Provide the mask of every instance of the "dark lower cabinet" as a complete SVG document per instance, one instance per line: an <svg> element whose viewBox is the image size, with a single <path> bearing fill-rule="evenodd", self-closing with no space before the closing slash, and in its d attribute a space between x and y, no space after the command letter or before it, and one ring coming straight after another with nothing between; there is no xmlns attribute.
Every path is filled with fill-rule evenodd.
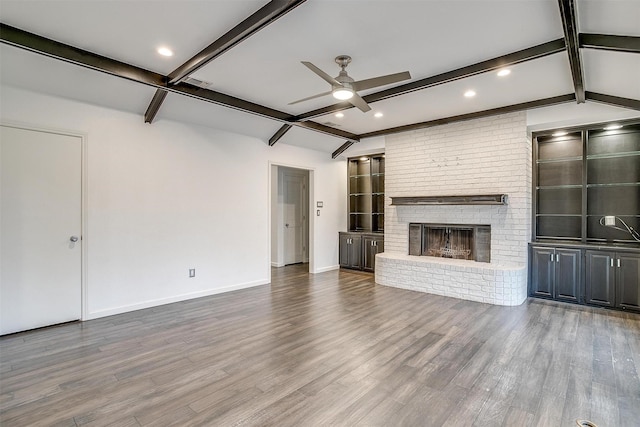
<svg viewBox="0 0 640 427"><path fill-rule="evenodd" d="M618 254L616 264L617 268L616 273L616 307L624 309L640 310L640 255L632 254Z"/></svg>
<svg viewBox="0 0 640 427"><path fill-rule="evenodd" d="M588 250L586 254L586 303L623 309L640 310L640 254L627 253L610 251Z"/></svg>
<svg viewBox="0 0 640 427"><path fill-rule="evenodd" d="M384 252L384 240L382 236L374 235L366 235L362 237L362 246L363 250L362 267L363 270L373 272L375 269L375 255L378 253Z"/></svg>
<svg viewBox="0 0 640 427"><path fill-rule="evenodd" d="M531 266L531 284L530 295L533 296L553 298L555 277L554 270L555 249L543 247L532 247Z"/></svg>
<svg viewBox="0 0 640 427"><path fill-rule="evenodd" d="M533 246L531 254L531 282L530 295L572 302L580 302L581 266L581 249L556 248L550 247L539 247Z"/></svg>
<svg viewBox="0 0 640 427"><path fill-rule="evenodd" d="M361 261L361 235L354 233L340 233L339 242L339 262L341 267L360 269Z"/></svg>
<svg viewBox="0 0 640 427"><path fill-rule="evenodd" d="M586 280L586 303L591 304L609 307L613 307L615 303L615 288L614 281L615 277L614 262L615 252L591 251L586 251L586 268L585 272Z"/></svg>
<svg viewBox="0 0 640 427"><path fill-rule="evenodd" d="M339 259L340 267L374 272L375 268L375 255L384 251L384 239L382 234L372 234L349 232L341 232L339 235Z"/></svg>

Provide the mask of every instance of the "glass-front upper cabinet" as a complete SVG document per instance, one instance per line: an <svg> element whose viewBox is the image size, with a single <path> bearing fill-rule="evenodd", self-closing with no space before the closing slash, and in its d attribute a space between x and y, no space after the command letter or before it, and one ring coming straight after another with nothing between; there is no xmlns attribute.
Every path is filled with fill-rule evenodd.
<svg viewBox="0 0 640 427"><path fill-rule="evenodd" d="M640 229L640 125L623 127L619 129L593 130L588 132L586 160L587 176L587 240L592 241L630 241L627 233L612 227L602 226L603 216L617 216L615 226L619 228L625 228L625 224L636 230Z"/></svg>
<svg viewBox="0 0 640 427"><path fill-rule="evenodd" d="M349 214L349 231L384 232L384 154L375 155L362 156L348 159L348 168Z"/></svg>
<svg viewBox="0 0 640 427"><path fill-rule="evenodd" d="M535 136L534 162L535 239L560 239L599 243L636 243L627 228L640 229L640 124L634 123L614 126L610 124L563 133L556 132Z"/></svg>
<svg viewBox="0 0 640 427"><path fill-rule="evenodd" d="M581 239L582 209L583 150L582 132L577 132L561 136L538 138L536 166L537 177L536 194L537 200L536 225L537 237L557 237L569 239Z"/></svg>

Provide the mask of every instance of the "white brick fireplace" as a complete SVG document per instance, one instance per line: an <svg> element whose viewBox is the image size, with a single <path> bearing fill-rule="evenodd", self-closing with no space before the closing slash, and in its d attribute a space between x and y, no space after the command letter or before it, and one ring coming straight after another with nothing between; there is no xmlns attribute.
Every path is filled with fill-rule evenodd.
<svg viewBox="0 0 640 427"><path fill-rule="evenodd" d="M527 297L527 245L530 234L531 202L531 142L526 133L526 113L522 112L479 119L386 136L385 213L385 253L377 255L375 279L378 284L501 305L520 305ZM409 223L468 224L491 225L491 263L408 255L408 237ZM391 206L391 197L414 196L451 196L472 194L508 194L508 205L457 205Z"/></svg>

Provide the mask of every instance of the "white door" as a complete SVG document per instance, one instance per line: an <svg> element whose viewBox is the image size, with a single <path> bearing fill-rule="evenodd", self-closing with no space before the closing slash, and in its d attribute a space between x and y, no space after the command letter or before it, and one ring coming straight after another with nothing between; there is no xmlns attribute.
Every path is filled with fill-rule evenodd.
<svg viewBox="0 0 640 427"><path fill-rule="evenodd" d="M6 334L79 319L81 315L81 176L82 142L80 137L10 127L0 126L0 318L0 334Z"/></svg>
<svg viewBox="0 0 640 427"><path fill-rule="evenodd" d="M306 180L304 176L298 173L290 173L286 170L283 175L283 193L284 243L284 261L285 265L304 262L306 250L304 232L305 229L304 224L306 220L304 206L305 202Z"/></svg>

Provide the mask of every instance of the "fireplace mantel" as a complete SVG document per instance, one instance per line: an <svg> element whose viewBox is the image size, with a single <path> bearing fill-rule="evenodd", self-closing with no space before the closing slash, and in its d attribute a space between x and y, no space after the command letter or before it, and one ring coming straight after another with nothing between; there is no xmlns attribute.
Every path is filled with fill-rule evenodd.
<svg viewBox="0 0 640 427"><path fill-rule="evenodd" d="M441 196L421 196L399 197L391 197L392 201L391 205L477 205L507 205L508 201L508 194L492 194L490 195L463 195Z"/></svg>

